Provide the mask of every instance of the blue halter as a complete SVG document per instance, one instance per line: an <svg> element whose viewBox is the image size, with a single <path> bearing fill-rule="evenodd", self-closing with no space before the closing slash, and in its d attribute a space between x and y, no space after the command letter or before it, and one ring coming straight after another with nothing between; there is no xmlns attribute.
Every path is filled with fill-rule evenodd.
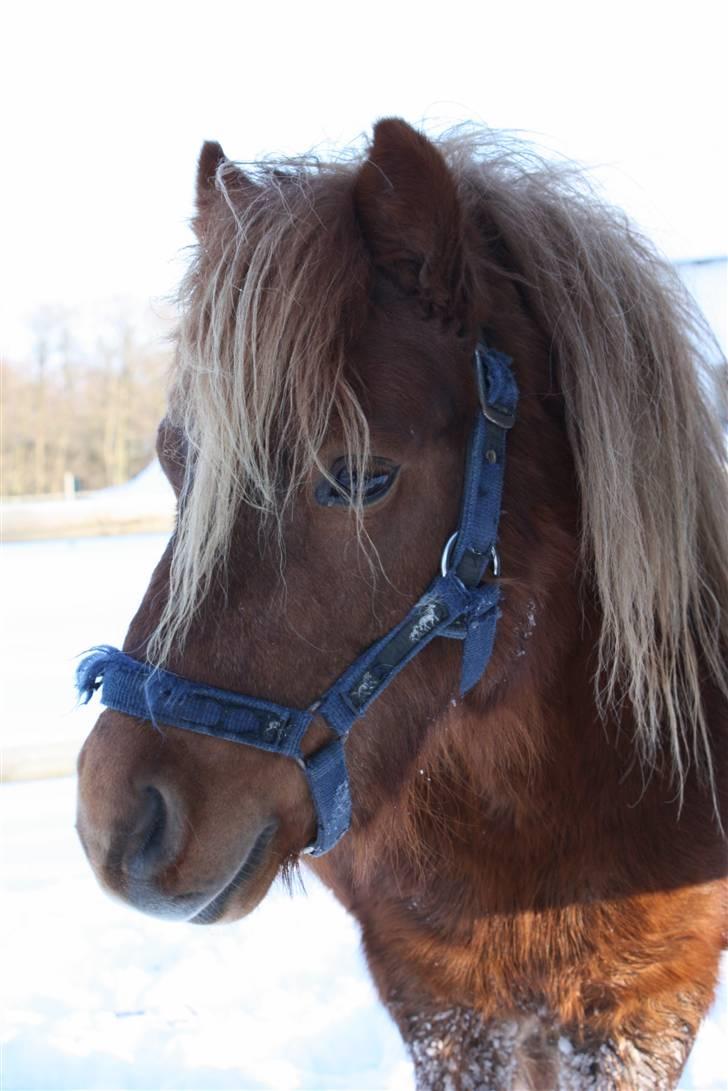
<svg viewBox="0 0 728 1091"><path fill-rule="evenodd" d="M101 703L126 715L248 745L295 759L306 775L318 818L317 840L306 850L315 856L330 851L351 825L351 799L343 744L352 727L399 673L436 636L463 641L460 695L465 695L481 678L491 656L499 612L500 587L493 583L480 584L490 564L497 578L500 568L496 545L503 486L506 433L514 424L518 393L509 357L478 342L474 358L480 408L469 439L458 528L444 547L440 573L400 623L363 652L315 703L305 709L289 707L185 679L105 645L94 649L82 660L77 671L77 686L84 703L101 687ZM311 721L320 715L337 737L309 757L304 757L300 746Z"/></svg>

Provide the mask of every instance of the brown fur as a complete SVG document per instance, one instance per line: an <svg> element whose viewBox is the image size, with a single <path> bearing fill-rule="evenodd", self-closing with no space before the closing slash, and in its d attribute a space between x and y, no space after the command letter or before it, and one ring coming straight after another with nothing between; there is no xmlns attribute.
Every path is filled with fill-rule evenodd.
<svg viewBox="0 0 728 1091"><path fill-rule="evenodd" d="M310 462L282 459L268 480L288 496L273 535L263 494L236 503L224 557L227 580L209 580L180 640L167 645L167 666L190 678L304 707L368 644L399 620L430 580L456 519L465 441L476 403L469 368L476 323L487 324L491 342L513 356L521 393L518 422L509 439L500 544L505 599L493 657L482 683L463 701L455 700L460 652L448 642L434 642L407 668L352 733L346 748L354 802L354 827L335 850L310 865L360 922L371 972L413 1055L422 1088L671 1088L714 993L724 919L721 896L728 863L711 792L688 741L678 782L668 728L645 765L638 718L629 700L600 709L593 685L604 613L581 546L583 484L575 470L575 426L550 356L553 344L517 247L482 194L465 196L436 148L402 122L381 122L364 165L320 177L317 242L323 262L330 223L331 262L344 262L353 279L336 289L325 262L309 269L309 295L347 315L346 327L317 342L320 391L327 366L334 399L324 437ZM260 868L224 905L219 919L234 919L258 904L279 868L295 857L314 834L314 816L303 778L293 762L167 727L161 734L107 711L80 756L79 830L101 881L140 905L121 862L143 786L156 785L185 826L173 859L150 883L144 908L160 912L191 890L219 891L236 870L258 829L274 821L275 835ZM339 412L340 382L365 409L368 449L401 465L398 482L386 499L365 514L320 508L312 499L313 485L349 442ZM212 276L235 209L256 201L268 216L264 183L231 172L218 145L207 145L201 160L198 229L203 251L195 276ZM160 457L183 500L206 449L180 406L199 377L184 372L159 441ZM702 713L718 802L724 799L728 718L714 648L703 649ZM127 636L125 651L142 657L161 618L178 540L168 547ZM223 202L209 188L221 169L229 176ZM326 728L315 724L306 741L311 752L326 738ZM249 448L251 475L262 452ZM288 183L276 179L276 201Z"/></svg>

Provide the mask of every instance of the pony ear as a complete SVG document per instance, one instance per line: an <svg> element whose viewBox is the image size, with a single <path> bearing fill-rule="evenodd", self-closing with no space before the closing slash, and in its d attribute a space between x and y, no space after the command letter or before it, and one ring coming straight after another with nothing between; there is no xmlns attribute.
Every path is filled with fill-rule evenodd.
<svg viewBox="0 0 728 1091"><path fill-rule="evenodd" d="M377 122L368 156L360 168L354 187L355 208L364 237L376 265L407 294L419 296L429 314L435 313L446 321L456 319L463 325L468 322L462 215L456 183L440 151L427 138L400 119L386 119Z"/></svg>
<svg viewBox="0 0 728 1091"><path fill-rule="evenodd" d="M223 212L229 213L229 204L223 198L217 183L218 171L222 163L224 167L224 187L229 201L244 203L248 200L257 188L245 173L228 160L220 144L214 141L206 141L201 150L198 162L196 188L197 214L193 221L193 228L201 241L207 236L210 223Z"/></svg>
<svg viewBox="0 0 728 1091"><path fill-rule="evenodd" d="M215 141L206 141L202 147L198 161L196 190L198 211L202 212L214 198L216 192L215 187L215 179L218 166L223 162L227 162L227 158L220 144Z"/></svg>

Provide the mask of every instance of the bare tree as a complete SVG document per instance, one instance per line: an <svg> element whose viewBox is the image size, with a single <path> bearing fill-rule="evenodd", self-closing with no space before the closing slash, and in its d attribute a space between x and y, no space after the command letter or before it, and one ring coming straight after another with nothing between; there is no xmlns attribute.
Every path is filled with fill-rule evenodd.
<svg viewBox="0 0 728 1091"><path fill-rule="evenodd" d="M33 318L33 350L28 361L2 364L2 477L0 484L3 495L60 493L63 489L64 475L71 472L86 490L121 483L142 469L153 457L156 425L163 412L168 352L145 345L139 330L129 314L117 314L93 353L85 356L78 347L70 314L45 308Z"/></svg>

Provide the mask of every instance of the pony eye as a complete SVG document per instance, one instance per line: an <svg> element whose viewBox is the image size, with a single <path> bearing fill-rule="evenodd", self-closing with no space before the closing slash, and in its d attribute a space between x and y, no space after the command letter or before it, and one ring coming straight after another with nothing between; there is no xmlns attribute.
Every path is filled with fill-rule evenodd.
<svg viewBox="0 0 728 1091"><path fill-rule="evenodd" d="M343 457L335 461L330 470L331 480L322 478L316 487L315 494L317 502L323 506L350 506L359 492L365 505L373 503L381 498L388 492L397 476L399 467L387 459L379 458L373 459L367 468L362 481L360 482L355 468L351 467Z"/></svg>

